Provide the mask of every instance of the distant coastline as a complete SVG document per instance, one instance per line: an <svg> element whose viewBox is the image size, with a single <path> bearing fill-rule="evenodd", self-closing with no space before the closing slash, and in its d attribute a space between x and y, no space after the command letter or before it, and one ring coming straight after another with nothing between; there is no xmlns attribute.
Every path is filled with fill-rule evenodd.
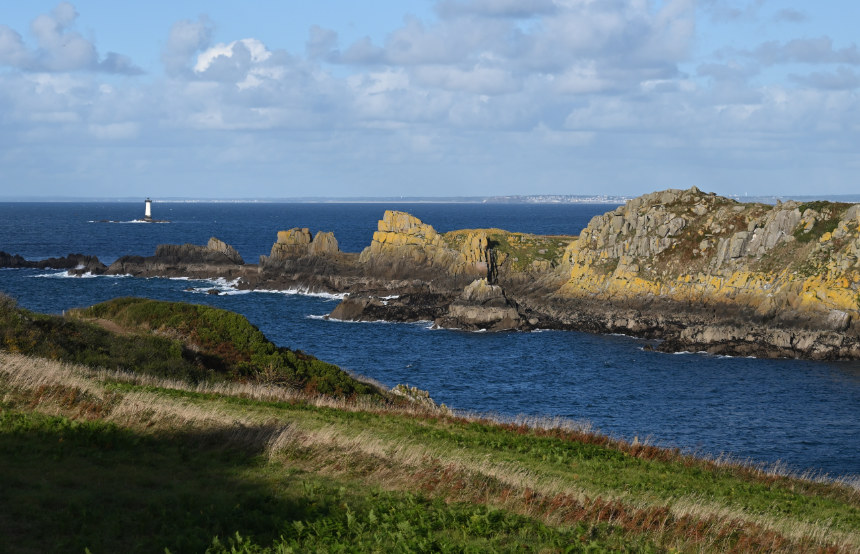
<svg viewBox="0 0 860 554"><path fill-rule="evenodd" d="M310 197L260 198L200 198L170 197L153 200L153 203L280 203L334 204L378 204L382 203L415 204L614 204L620 205L635 197L624 195L569 195L541 194L535 195L480 196L448 197ZM848 203L860 203L860 194L814 195L757 195L753 196L725 195L725 197L746 203L774 204L791 200L800 202L818 200ZM97 197L62 197L0 196L0 202L95 203L117 203L140 202L141 197L121 197L117 198Z"/></svg>

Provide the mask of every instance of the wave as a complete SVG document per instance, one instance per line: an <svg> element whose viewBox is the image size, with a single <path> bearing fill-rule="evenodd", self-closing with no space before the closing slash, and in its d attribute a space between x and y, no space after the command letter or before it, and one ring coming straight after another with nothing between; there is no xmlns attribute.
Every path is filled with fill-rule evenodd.
<svg viewBox="0 0 860 554"><path fill-rule="evenodd" d="M234 295L255 293L268 294L298 295L316 297L332 301L345 299L346 294L337 294L322 292L315 292L304 289L238 289L239 278L232 281L228 281L223 278L207 279L193 279L186 277L172 277L168 279L174 280L191 281L210 284L207 286L190 288L187 292L198 293L209 293L209 291L215 289L221 294L226 295Z"/></svg>
<svg viewBox="0 0 860 554"><path fill-rule="evenodd" d="M130 274L105 275L103 274L93 274L89 272L79 275L71 274L68 270L65 270L54 273L46 273L28 276L34 278L77 279L103 278L108 279L120 279L134 277Z"/></svg>
<svg viewBox="0 0 860 554"><path fill-rule="evenodd" d="M342 300L346 297L346 293L337 293L315 292L307 290L297 289L285 289L281 290L275 289L255 289L250 292L270 294L299 295L322 298L328 300Z"/></svg>
<svg viewBox="0 0 860 554"><path fill-rule="evenodd" d="M367 324L404 325L415 325L430 330L438 329L432 321L426 320L422 320L410 322L401 322L382 320L345 320L328 316L329 315L318 315L312 314L306 316L306 319L331 321L341 323L363 323Z"/></svg>
<svg viewBox="0 0 860 554"><path fill-rule="evenodd" d="M172 280L206 283L206 286L196 287L189 287L186 292L197 294L210 294L210 291L214 290L218 292L218 295L223 295L227 296L234 295L244 295L253 291L247 290L241 290L237 288L239 280L238 278L232 281L228 281L221 277L213 279L192 279L185 277L168 278Z"/></svg>
<svg viewBox="0 0 860 554"><path fill-rule="evenodd" d="M143 224L164 223L168 223L168 221L149 221L138 219L132 220L88 220L88 223L104 223L127 224Z"/></svg>

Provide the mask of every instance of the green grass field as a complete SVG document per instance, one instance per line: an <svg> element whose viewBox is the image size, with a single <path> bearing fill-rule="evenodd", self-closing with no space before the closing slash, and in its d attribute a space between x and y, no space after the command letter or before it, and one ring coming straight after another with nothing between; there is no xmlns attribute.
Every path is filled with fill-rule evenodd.
<svg viewBox="0 0 860 554"><path fill-rule="evenodd" d="M412 403L379 390L370 395L325 395L265 380L174 378L157 372L79 364L6 350L0 356L0 552L175 552L700 552L855 552L860 550L860 491L855 484L800 479L747 466L695 458L671 450L617 441L562 422L504 423L458 416L429 404ZM114 318L123 335L145 333L139 323Z"/></svg>

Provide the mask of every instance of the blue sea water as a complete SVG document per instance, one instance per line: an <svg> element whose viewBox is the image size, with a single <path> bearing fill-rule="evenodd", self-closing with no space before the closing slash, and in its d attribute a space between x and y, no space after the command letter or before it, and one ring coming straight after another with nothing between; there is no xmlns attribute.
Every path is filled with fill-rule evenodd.
<svg viewBox="0 0 860 554"><path fill-rule="evenodd" d="M213 296L204 292L216 285L210 282L120 277L73 278L58 270L0 270L0 290L15 297L25 308L53 313L125 295L206 303L242 313L277 344L303 350L390 386L403 382L430 391L433 398L456 409L507 416L524 415L559 417L588 422L604 433L628 439L649 437L655 443L711 455L727 454L763 463L780 460L795 470L813 469L835 475L860 474L860 364L718 357L702 354L665 354L643 350L643 341L623 336L601 336L575 332L477 333L430 329L429 324L349 323L321 319L336 305L336 299L283 292L237 292ZM578 234L592 216L615 208L609 205L368 204L156 203L153 216L172 221L164 224L130 223L142 215L142 203L0 203L0 250L36 259L78 252L96 255L107 264L124 254L151 255L159 243L204 243L213 235L234 246L249 263L269 251L278 230L299 227L335 232L343 251L359 251L368 244L384 209L405 209L441 231L461 228L490 227L545 234ZM99 223L103 218L126 223Z"/></svg>

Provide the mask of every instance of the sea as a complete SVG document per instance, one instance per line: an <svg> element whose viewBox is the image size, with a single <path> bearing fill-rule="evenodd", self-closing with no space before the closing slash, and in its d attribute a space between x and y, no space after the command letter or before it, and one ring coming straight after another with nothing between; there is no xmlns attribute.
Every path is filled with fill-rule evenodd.
<svg viewBox="0 0 860 554"><path fill-rule="evenodd" d="M620 439L645 441L703 456L717 457L833 477L860 476L860 362L824 362L715 356L702 353L667 354L646 350L646 341L626 336L563 331L480 333L435 329L428 323L341 322L324 318L340 299L329 295L310 295L294 290L239 292L225 282L119 276L71 277L59 270L0 269L0 290L28 309L54 314L124 295L207 304L242 313L276 344L306 352L389 387L402 383L429 391L432 398L458 411L507 419L568 420ZM277 231L297 227L334 232L343 251L358 252L368 245L385 209L405 210L442 232L455 229L496 227L512 231L545 234L579 234L592 217L617 207L605 204L399 204L155 202L152 216L170 223L140 223L144 203L44 203L0 202L0 250L34 260L80 253L98 256L106 265L124 255L152 255L159 243L205 244L213 235L235 247L249 264L269 252ZM212 287L222 291L219 295L207 294Z"/></svg>

